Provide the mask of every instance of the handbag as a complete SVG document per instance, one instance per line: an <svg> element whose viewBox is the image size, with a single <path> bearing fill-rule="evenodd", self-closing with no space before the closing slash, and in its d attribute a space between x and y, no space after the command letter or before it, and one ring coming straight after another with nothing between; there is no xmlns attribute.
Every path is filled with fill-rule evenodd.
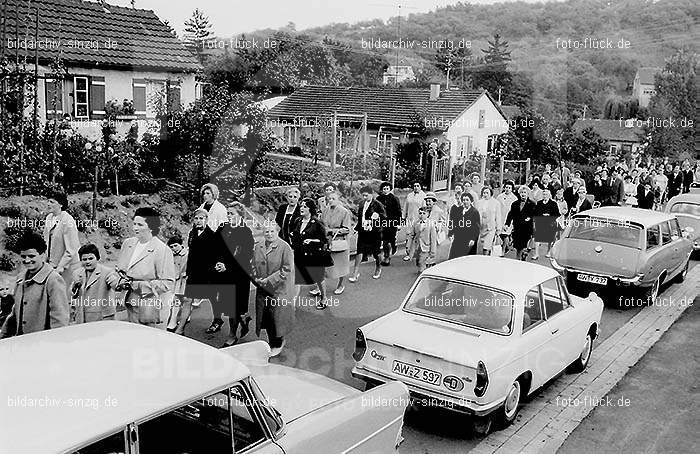
<svg viewBox="0 0 700 454"><path fill-rule="evenodd" d="M503 247L499 237L497 235L494 239L494 242L492 246L491 253L492 256L501 257L503 257Z"/></svg>
<svg viewBox="0 0 700 454"><path fill-rule="evenodd" d="M330 244L330 252L341 252L349 250L349 244L347 239L336 239L338 232L336 232L331 239Z"/></svg>

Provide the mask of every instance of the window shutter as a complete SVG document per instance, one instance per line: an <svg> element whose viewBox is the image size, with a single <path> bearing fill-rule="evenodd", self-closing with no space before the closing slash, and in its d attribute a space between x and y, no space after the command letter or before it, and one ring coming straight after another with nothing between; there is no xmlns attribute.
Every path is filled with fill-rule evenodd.
<svg viewBox="0 0 700 454"><path fill-rule="evenodd" d="M102 76L94 76L91 78L90 97L91 117L97 119L102 119L105 115L105 78Z"/></svg>
<svg viewBox="0 0 700 454"><path fill-rule="evenodd" d="M49 79L45 79L46 109L46 113L47 119L61 118L63 114L63 101L62 82L61 80Z"/></svg>
<svg viewBox="0 0 700 454"><path fill-rule="evenodd" d="M141 118L146 118L146 83L145 79L133 79L133 104L136 115Z"/></svg>
<svg viewBox="0 0 700 454"><path fill-rule="evenodd" d="M168 83L168 91L167 95L168 103L168 112L179 112L181 109L181 89L179 84L172 83Z"/></svg>

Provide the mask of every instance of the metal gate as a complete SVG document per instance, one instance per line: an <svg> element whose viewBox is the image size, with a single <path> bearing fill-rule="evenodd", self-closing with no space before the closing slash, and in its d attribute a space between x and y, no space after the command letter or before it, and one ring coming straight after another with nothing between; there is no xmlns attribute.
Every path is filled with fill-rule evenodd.
<svg viewBox="0 0 700 454"><path fill-rule="evenodd" d="M448 190L451 169L449 156L441 158L432 159L431 182L430 187L432 191Z"/></svg>

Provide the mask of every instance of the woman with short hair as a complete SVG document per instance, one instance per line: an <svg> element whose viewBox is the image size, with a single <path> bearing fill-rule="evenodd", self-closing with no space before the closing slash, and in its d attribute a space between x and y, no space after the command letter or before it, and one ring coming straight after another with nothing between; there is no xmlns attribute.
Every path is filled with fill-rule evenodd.
<svg viewBox="0 0 700 454"><path fill-rule="evenodd" d="M556 202L552 198L549 188L543 188L543 199L537 203L535 210L535 228L534 232L535 246L535 252L531 260L538 260L539 256L539 248L541 244L547 244L547 252L546 257L549 257L549 253L552 245L556 238L557 226L557 219L559 216L559 208Z"/></svg>
<svg viewBox="0 0 700 454"><path fill-rule="evenodd" d="M276 222L280 228L279 237L290 245L290 232L297 219L301 216L299 208L299 201L301 194L300 190L295 187L287 189L286 193L287 203L280 205L277 212L275 219Z"/></svg>
<svg viewBox="0 0 700 454"><path fill-rule="evenodd" d="M255 246L254 253L256 298L256 334L259 338L262 328L267 331L272 357L279 355L286 343L284 337L293 329L294 321L294 300L295 296L294 275L294 254L289 244L279 238L279 226L272 222L266 222L263 229L263 240Z"/></svg>
<svg viewBox="0 0 700 454"><path fill-rule="evenodd" d="M329 239L331 255L333 265L326 268L326 278L333 279L338 279L337 287L334 291L335 296L343 293L345 289L344 285L344 280L350 271L349 247L348 238L352 225L351 212L340 203L338 192L333 192L326 195L326 200L328 204L321 215L321 220L325 227Z"/></svg>
<svg viewBox="0 0 700 454"><path fill-rule="evenodd" d="M533 234L533 221L536 205L530 198L529 189L526 185L522 185L517 189L518 200L513 202L510 209L505 222L506 226L510 227L513 245L516 250L516 258L523 261L526 260L529 252L529 244Z"/></svg>
<svg viewBox="0 0 700 454"><path fill-rule="evenodd" d="M125 240L122 246L117 268L121 276L116 289L124 292L123 296L127 311L128 321L155 327L162 327L168 320L176 275L173 257L171 249L157 237L160 227L160 213L151 207L141 207L136 209L132 219L132 226L135 236Z"/></svg>
<svg viewBox="0 0 700 454"><path fill-rule="evenodd" d="M212 183L208 183L203 185L200 190L200 194L203 200L203 204L199 208L205 209L208 214L208 219L207 224L212 232L216 232L222 223L227 222L227 215L225 206L218 200L220 195L218 187Z"/></svg>
<svg viewBox="0 0 700 454"><path fill-rule="evenodd" d="M476 208L480 215L480 226L481 228L479 240L480 246L480 252L484 255L490 255L493 246L498 234L500 234L503 224L501 203L492 197L493 192L490 186L483 186L481 193L481 199L476 202Z"/></svg>
<svg viewBox="0 0 700 454"><path fill-rule="evenodd" d="M250 284L254 275L252 263L255 243L252 231L245 221L245 206L238 201L230 203L227 209L228 222L221 225L216 235L219 243L216 249L219 257L215 265L217 287L217 297L212 303L215 319L221 320L224 315L228 317L229 325L229 335L223 347L227 347L235 344L240 340L237 334L239 324L241 328L240 339L248 335L251 318L248 313L250 290Z"/></svg>
<svg viewBox="0 0 700 454"><path fill-rule="evenodd" d="M320 292L321 301L316 304L316 309L322 310L326 308L325 269L329 264L330 253L327 249L328 241L325 228L322 223L318 221L315 202L309 198L304 198L299 205L301 216L294 225L290 233L291 245L294 251L295 265L295 284L300 286L317 285Z"/></svg>
<svg viewBox="0 0 700 454"><path fill-rule="evenodd" d="M68 200L66 194L60 191L56 191L48 197L48 208L49 212L46 217L43 232L43 238L47 245L46 262L60 274L66 285L67 296L70 300L70 291L75 272L79 269L79 258L78 251L80 243L76 222L72 216L66 211L68 207Z"/></svg>
<svg viewBox="0 0 700 454"><path fill-rule="evenodd" d="M451 223L448 236L453 238L449 254L449 259L476 254L477 244L481 227L480 225L481 221L479 213L473 205L474 198L471 192L465 192L461 194L462 201L461 205L454 213L453 222Z"/></svg>

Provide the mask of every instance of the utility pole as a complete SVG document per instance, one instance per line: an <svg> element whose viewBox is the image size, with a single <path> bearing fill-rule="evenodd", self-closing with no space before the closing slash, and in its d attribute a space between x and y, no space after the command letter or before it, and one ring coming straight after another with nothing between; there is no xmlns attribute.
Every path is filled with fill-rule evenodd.
<svg viewBox="0 0 700 454"><path fill-rule="evenodd" d="M401 45L397 46L396 55L396 62L394 78L395 86L398 86L398 78L399 54L399 50L400 46ZM400 32L401 10L401 6L399 3L398 7L398 11L397 32L397 43L400 44Z"/></svg>
<svg viewBox="0 0 700 454"><path fill-rule="evenodd" d="M337 144L337 111L334 111L332 119L332 139L331 162L331 170L335 170L336 166Z"/></svg>
<svg viewBox="0 0 700 454"><path fill-rule="evenodd" d="M39 90L38 73L39 60L38 55L38 45L35 45L34 54L34 63L35 67L34 74L34 84L33 127L33 145L35 152L38 147L38 130L39 126L38 113L38 94ZM35 16L35 43L39 42L38 33L40 18L39 8L34 6Z"/></svg>
<svg viewBox="0 0 700 454"><path fill-rule="evenodd" d="M586 114L588 107L589 106L585 105L583 107L583 119L587 118L586 117Z"/></svg>

